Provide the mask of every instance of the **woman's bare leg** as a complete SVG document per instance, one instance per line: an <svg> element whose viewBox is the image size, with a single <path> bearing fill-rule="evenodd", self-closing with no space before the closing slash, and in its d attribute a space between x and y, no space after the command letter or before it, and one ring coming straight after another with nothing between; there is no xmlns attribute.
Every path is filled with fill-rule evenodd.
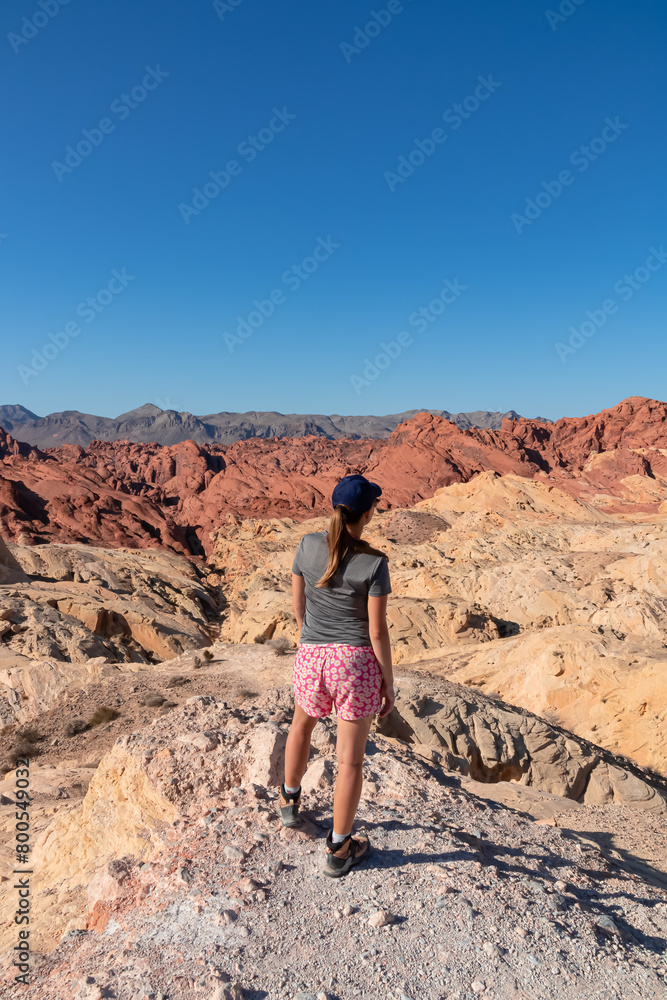
<svg viewBox="0 0 667 1000"><path fill-rule="evenodd" d="M287 740L285 754L285 785L294 788L300 787L302 778L307 766L311 736L318 719L310 716L297 704Z"/></svg>
<svg viewBox="0 0 667 1000"><path fill-rule="evenodd" d="M337 751L338 771L334 794L334 831L338 834L347 834L351 832L361 793L363 780L363 768L367 739L374 716L371 715L363 719L352 721L338 719L337 730Z"/></svg>

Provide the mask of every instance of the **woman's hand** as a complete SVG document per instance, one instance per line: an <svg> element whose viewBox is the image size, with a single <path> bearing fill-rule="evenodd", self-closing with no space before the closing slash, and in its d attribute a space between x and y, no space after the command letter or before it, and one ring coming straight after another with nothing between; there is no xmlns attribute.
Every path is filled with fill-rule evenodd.
<svg viewBox="0 0 667 1000"><path fill-rule="evenodd" d="M395 700L395 694L393 684L389 687L383 679L381 687L381 695L383 702L382 710L378 714L378 718L383 718L391 712L394 706Z"/></svg>

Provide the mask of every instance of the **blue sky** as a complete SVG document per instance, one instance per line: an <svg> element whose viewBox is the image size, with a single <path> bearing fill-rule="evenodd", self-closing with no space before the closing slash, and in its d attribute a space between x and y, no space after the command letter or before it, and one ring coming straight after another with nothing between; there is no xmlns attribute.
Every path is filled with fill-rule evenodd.
<svg viewBox="0 0 667 1000"><path fill-rule="evenodd" d="M84 4L83 0L24 0L2 7L0 41L5 159L0 216L2 355L0 403L19 402L40 414L72 408L112 416L147 402L196 413L276 409L284 412L391 413L414 407L506 410L551 417L589 414L631 395L666 398L664 314L666 266L664 57L667 14L659 0L564 0L560 3L430 0L280 4L272 0Z"/></svg>

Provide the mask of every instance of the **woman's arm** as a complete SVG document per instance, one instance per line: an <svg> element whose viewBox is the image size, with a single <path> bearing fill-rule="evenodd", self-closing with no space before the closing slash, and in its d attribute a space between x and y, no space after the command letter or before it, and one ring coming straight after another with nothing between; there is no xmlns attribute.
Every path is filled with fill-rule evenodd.
<svg viewBox="0 0 667 1000"><path fill-rule="evenodd" d="M368 596L369 632L372 647L379 662L383 677L382 694L384 705L378 716L383 717L389 714L393 707L395 699L391 648L386 617L387 596Z"/></svg>
<svg viewBox="0 0 667 1000"><path fill-rule="evenodd" d="M306 602L305 597L305 584L304 577L298 574L292 573L292 610L296 618L299 630L301 633L305 611Z"/></svg>

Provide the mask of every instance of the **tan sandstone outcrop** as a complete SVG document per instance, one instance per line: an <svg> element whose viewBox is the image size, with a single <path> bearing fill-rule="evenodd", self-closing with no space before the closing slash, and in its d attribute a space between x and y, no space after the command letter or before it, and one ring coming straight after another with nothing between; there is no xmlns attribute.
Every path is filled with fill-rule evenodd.
<svg viewBox="0 0 667 1000"><path fill-rule="evenodd" d="M12 545L7 548L20 573L13 582L0 585L0 722L24 721L46 709L67 685L84 685L115 668L110 664L138 664L168 660L184 652L208 646L216 629L221 600L218 590L202 582L198 568L181 556L158 550L101 549L82 545L46 545L31 547Z"/></svg>
<svg viewBox="0 0 667 1000"><path fill-rule="evenodd" d="M603 749L598 745L550 725L537 715L452 683L429 676L402 681L395 708L388 718L378 722L378 731L415 744L418 749L430 748L429 758L450 770L455 770L482 783L517 782L537 788L541 791L588 804L615 802L667 815L667 780Z"/></svg>
<svg viewBox="0 0 667 1000"><path fill-rule="evenodd" d="M144 760L130 754L121 746L114 746L105 756L90 781L85 797L77 808L58 814L53 822L36 835L32 859L35 893L31 918L36 926L35 947L52 948L68 927L85 926L85 915L88 905L88 885L108 860L129 856L140 860L163 844L165 832L177 814L174 806L148 778ZM14 902L9 893L0 908L4 927L12 927L8 915ZM4 939L14 938L14 931L5 932Z"/></svg>
<svg viewBox="0 0 667 1000"><path fill-rule="evenodd" d="M4 540L0 536L0 584L9 584L25 581L25 575L20 565L15 558Z"/></svg>
<svg viewBox="0 0 667 1000"><path fill-rule="evenodd" d="M454 681L478 687L483 691L496 693L505 700L557 723L567 729L648 767L667 773L667 648L630 633L620 637L610 627L565 625L524 632L481 649L475 649L469 657L461 657L457 651L441 651L442 655L428 662L428 668Z"/></svg>

